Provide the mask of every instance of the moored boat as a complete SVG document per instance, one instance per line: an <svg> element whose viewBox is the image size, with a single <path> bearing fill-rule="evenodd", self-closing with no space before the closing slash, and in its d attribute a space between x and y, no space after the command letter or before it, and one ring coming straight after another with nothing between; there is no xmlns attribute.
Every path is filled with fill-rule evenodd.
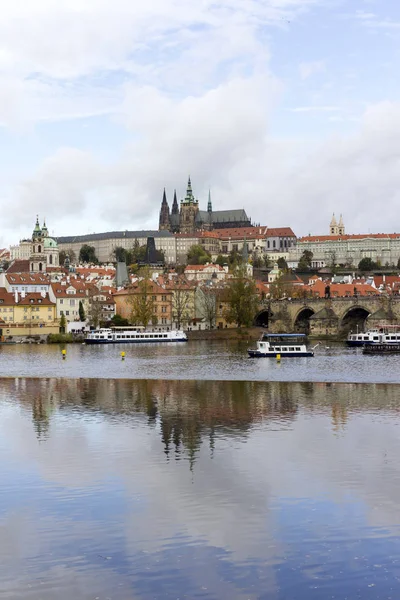
<svg viewBox="0 0 400 600"><path fill-rule="evenodd" d="M100 344L123 343L150 343L183 342L187 342L187 336L184 332L179 330L165 331L148 331L142 327L137 326L135 327L126 327L104 328L92 331L85 337L85 344Z"/></svg>
<svg viewBox="0 0 400 600"><path fill-rule="evenodd" d="M368 330L365 332L350 333L347 338L346 342L349 347L364 347L369 345L384 344L400 344L400 329L398 325L381 325L381 326Z"/></svg>
<svg viewBox="0 0 400 600"><path fill-rule="evenodd" d="M394 344L396 343L377 343L368 345L363 348L363 354L369 355L384 354L400 354L400 343Z"/></svg>
<svg viewBox="0 0 400 600"><path fill-rule="evenodd" d="M248 349L248 353L250 357L274 357L281 356L282 358L287 357L314 357L314 351L308 349L306 343L307 338L305 334L264 334L261 339L257 343L257 349Z"/></svg>

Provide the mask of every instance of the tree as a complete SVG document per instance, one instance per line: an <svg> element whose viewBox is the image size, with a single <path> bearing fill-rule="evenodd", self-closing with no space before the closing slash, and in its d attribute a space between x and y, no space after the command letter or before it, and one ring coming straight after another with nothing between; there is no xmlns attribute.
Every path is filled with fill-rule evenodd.
<svg viewBox="0 0 400 600"><path fill-rule="evenodd" d="M308 250L305 250L300 258L298 265L298 271L308 271L310 270L313 256L313 252L312 252Z"/></svg>
<svg viewBox="0 0 400 600"><path fill-rule="evenodd" d="M368 257L364 257L366 258L361 259L358 265L358 269L362 272L365 273L373 270L377 268L377 264L370 258Z"/></svg>
<svg viewBox="0 0 400 600"><path fill-rule="evenodd" d="M229 267L232 269L236 269L238 266L242 264L242 256L237 249L232 249L230 253L229 252L228 261Z"/></svg>
<svg viewBox="0 0 400 600"><path fill-rule="evenodd" d="M117 326L127 326L129 325L129 321L118 314L115 314L112 318L111 320L114 325Z"/></svg>
<svg viewBox="0 0 400 600"><path fill-rule="evenodd" d="M71 248L67 250L60 250L59 255L59 262L60 266L64 266L66 259L68 258L70 263L75 263L76 261L76 255L74 251Z"/></svg>
<svg viewBox="0 0 400 600"><path fill-rule="evenodd" d="M211 288L207 288L203 287L196 290L199 295L199 303L200 311L210 330L214 327L216 318L217 306L217 300L215 290Z"/></svg>
<svg viewBox="0 0 400 600"><path fill-rule="evenodd" d="M133 254L132 250L128 250L120 246L119 246L115 248L114 247L113 255L114 253L115 261L118 262L124 262L128 265L132 263Z"/></svg>
<svg viewBox="0 0 400 600"><path fill-rule="evenodd" d="M189 250L187 254L187 260L189 265L201 265L211 261L211 255L200 245L193 245Z"/></svg>
<svg viewBox="0 0 400 600"><path fill-rule="evenodd" d="M130 320L133 325L140 325L146 328L150 322L157 324L157 318L154 314L154 303L152 295L152 290L151 283L146 276L137 283L133 292L127 296L127 301L130 306Z"/></svg>
<svg viewBox="0 0 400 600"><path fill-rule="evenodd" d="M397 268L400 269L400 259L399 257L397 264Z"/></svg>
<svg viewBox="0 0 400 600"><path fill-rule="evenodd" d="M176 324L177 329L181 329L182 325L186 322L187 323L191 317L190 312L190 293L185 285L182 281L176 280L171 288L173 293L172 298L172 319Z"/></svg>
<svg viewBox="0 0 400 600"><path fill-rule="evenodd" d="M256 286L254 280L247 278L244 269L240 269L234 279L230 280L227 289L227 297L228 307L226 317L227 322L232 323L236 323L238 327L246 326L247 327L251 326L257 313L259 305L259 299Z"/></svg>
<svg viewBox="0 0 400 600"><path fill-rule="evenodd" d="M87 319L86 318L84 307L82 302L80 299L79 304L79 317L81 322L83 322Z"/></svg>
<svg viewBox="0 0 400 600"><path fill-rule="evenodd" d="M220 266L225 266L223 265L227 264L227 259L223 256L220 254L216 257L215 264L219 265ZM399 260L400 262L400 259Z"/></svg>
<svg viewBox="0 0 400 600"><path fill-rule="evenodd" d="M64 250L60 250L59 253L59 262L60 266L64 266L65 260L67 256L67 252Z"/></svg>
<svg viewBox="0 0 400 600"><path fill-rule="evenodd" d="M85 244L81 247L79 255L79 261L83 263L98 263L98 260L95 253L95 247L87 244Z"/></svg>
<svg viewBox="0 0 400 600"><path fill-rule="evenodd" d="M60 333L65 333L65 331L67 323L66 318L64 312L61 313L60 324Z"/></svg>
<svg viewBox="0 0 400 600"><path fill-rule="evenodd" d="M278 268L283 271L287 271L288 270L288 266L286 261L283 257L279 257L277 261Z"/></svg>
<svg viewBox="0 0 400 600"><path fill-rule="evenodd" d="M253 268L262 268L264 265L265 264L262 256L258 255L254 255L252 261Z"/></svg>

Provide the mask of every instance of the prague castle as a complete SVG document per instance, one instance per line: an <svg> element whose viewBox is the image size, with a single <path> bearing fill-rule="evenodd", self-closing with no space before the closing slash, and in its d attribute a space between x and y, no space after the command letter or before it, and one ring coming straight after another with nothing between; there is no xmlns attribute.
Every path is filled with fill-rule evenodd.
<svg viewBox="0 0 400 600"><path fill-rule="evenodd" d="M200 210L199 205L199 201L194 196L192 189L191 181L189 176L186 194L185 198L180 201L179 207L175 191L171 212L167 201L165 188L161 205L159 224L159 231L169 231L175 233L191 234L197 231L209 231L218 228L234 228L247 227L251 226L251 222L244 209L240 209L216 211L212 209L211 195L209 194L207 210Z"/></svg>

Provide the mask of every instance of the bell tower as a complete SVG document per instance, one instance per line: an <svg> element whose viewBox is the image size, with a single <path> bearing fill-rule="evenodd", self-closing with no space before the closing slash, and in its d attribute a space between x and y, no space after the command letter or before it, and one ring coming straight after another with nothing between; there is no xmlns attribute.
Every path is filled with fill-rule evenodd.
<svg viewBox="0 0 400 600"><path fill-rule="evenodd" d="M334 212L330 223L330 235L338 235L339 233L339 227L336 220Z"/></svg>
<svg viewBox="0 0 400 600"><path fill-rule="evenodd" d="M196 219L199 209L199 202L195 198L193 194L190 176L189 175L186 196L181 202L180 211L180 233L194 233L196 226Z"/></svg>

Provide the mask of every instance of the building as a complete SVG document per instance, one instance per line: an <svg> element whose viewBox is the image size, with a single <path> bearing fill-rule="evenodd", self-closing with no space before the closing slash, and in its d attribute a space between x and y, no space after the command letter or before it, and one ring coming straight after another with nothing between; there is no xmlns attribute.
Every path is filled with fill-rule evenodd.
<svg viewBox="0 0 400 600"><path fill-rule="evenodd" d="M1 337L15 336L46 335L50 333L57 333L59 330L59 324L56 315L56 308L55 303L51 300L46 292L36 292L30 293L20 292L11 293L3 286L0 290L0 323Z"/></svg>
<svg viewBox="0 0 400 600"><path fill-rule="evenodd" d="M188 281L206 281L210 280L219 281L225 281L228 277L228 266L223 267L217 264L207 264L205 265L188 265L185 269L184 274Z"/></svg>
<svg viewBox="0 0 400 600"><path fill-rule="evenodd" d="M115 249L120 246L126 250L132 249L137 243L140 247L146 245L148 237L154 237L156 249L162 251L165 257L165 262L172 265L176 264L176 246L175 239L172 233L168 231L128 231L126 230L91 234L78 236L69 236L57 238L58 245L59 249L64 251L70 255L74 254L78 258L81 247L86 244L94 247L96 256L101 263L115 262Z"/></svg>
<svg viewBox="0 0 400 600"><path fill-rule="evenodd" d="M153 280L140 280L114 293L113 297L115 301L115 313L131 322L135 320L135 304L141 304L144 309L144 313L150 306L152 314L149 324L167 327L171 327L172 323L172 291L161 286ZM133 324L142 325L141 321Z"/></svg>
<svg viewBox="0 0 400 600"><path fill-rule="evenodd" d="M209 253L212 259L215 259L220 253L220 241L217 235L214 231L199 231L199 232L188 234L181 233L175 234L177 264L187 264L187 255L191 247L195 245L200 245L205 251Z"/></svg>
<svg viewBox="0 0 400 600"><path fill-rule="evenodd" d="M295 247L297 239L292 229L288 227L276 228L270 228L265 226L216 229L212 232L220 239L221 254L226 255L233 251L241 252L246 243L249 253L270 254L272 258L277 259L276 253L286 253L290 249Z"/></svg>
<svg viewBox="0 0 400 600"><path fill-rule="evenodd" d="M342 265L351 268L357 268L360 261L364 258L369 258L383 266L397 265L400 255L400 233L386 234L382 233L370 234L346 234L342 217L337 225L334 215L329 228L330 233L335 230L335 234L307 236L299 239L295 248L289 249L289 264L297 264L305 250L312 252L312 268L322 268L327 266Z"/></svg>
<svg viewBox="0 0 400 600"><path fill-rule="evenodd" d="M188 180L186 195L180 202L179 207L175 190L171 212L168 204L165 189L163 195L160 212L159 223L159 230L172 232L189 234L203 230L211 230L221 227L225 228L250 226L251 222L244 209L238 209L217 211L213 211L210 192L208 198L207 211L200 210L199 200L194 197L190 176Z"/></svg>
<svg viewBox="0 0 400 600"><path fill-rule="evenodd" d="M38 216L35 225L31 239L25 239L20 241L19 245L11 246L10 251L11 261L29 261L29 271L34 273L37 272L44 272L49 268L59 267L59 250L57 241L50 236L45 222L40 226Z"/></svg>

